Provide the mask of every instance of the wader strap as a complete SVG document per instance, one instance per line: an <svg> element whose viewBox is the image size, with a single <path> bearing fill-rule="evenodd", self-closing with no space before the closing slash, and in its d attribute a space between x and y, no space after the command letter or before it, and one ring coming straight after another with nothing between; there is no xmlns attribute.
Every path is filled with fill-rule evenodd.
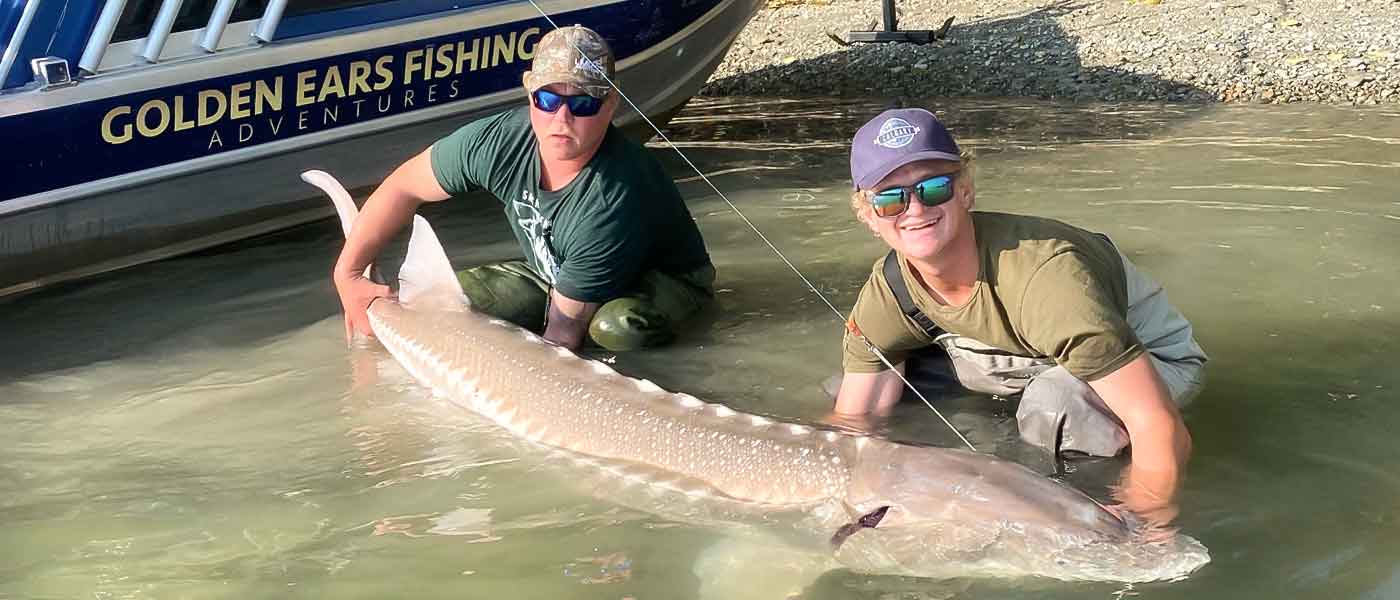
<svg viewBox="0 0 1400 600"><path fill-rule="evenodd" d="M883 270L887 284L894 295L903 313L912 320L930 337L937 337L941 331L937 325L915 305L901 271L896 251L891 250L884 259Z"/></svg>

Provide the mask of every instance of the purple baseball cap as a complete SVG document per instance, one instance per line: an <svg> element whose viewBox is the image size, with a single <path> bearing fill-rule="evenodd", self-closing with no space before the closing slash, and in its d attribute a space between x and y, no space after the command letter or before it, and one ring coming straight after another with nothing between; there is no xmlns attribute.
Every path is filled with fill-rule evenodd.
<svg viewBox="0 0 1400 600"><path fill-rule="evenodd" d="M954 139L938 118L929 111L917 108L887 110L862 126L852 140L850 163L854 190L870 189L886 176L903 165L916 161L935 159L960 161L960 151Z"/></svg>

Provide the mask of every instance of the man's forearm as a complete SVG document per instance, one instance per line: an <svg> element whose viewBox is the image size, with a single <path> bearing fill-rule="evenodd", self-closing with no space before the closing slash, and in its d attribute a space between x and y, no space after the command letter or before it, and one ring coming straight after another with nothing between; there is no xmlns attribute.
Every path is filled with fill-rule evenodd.
<svg viewBox="0 0 1400 600"><path fill-rule="evenodd" d="M1180 485L1185 465L1190 456L1191 444L1189 433L1177 422L1172 425L1148 431L1129 432L1132 448L1132 459L1128 468L1126 484L1137 487L1164 502L1171 501Z"/></svg>
<svg viewBox="0 0 1400 600"><path fill-rule="evenodd" d="M840 414L853 415L873 413L879 415L887 414L902 395L904 386L903 381L899 376L903 371L904 363L895 365L896 371L884 371L872 373L857 373L849 372L844 374L833 411Z"/></svg>
<svg viewBox="0 0 1400 600"><path fill-rule="evenodd" d="M1191 438L1167 389L1157 373L1149 355L1144 354L1115 372L1089 384L1123 423L1128 433L1132 455L1126 482L1169 502L1180 483L1182 472L1191 454Z"/></svg>
<svg viewBox="0 0 1400 600"><path fill-rule="evenodd" d="M580 348L588 334L588 327L600 304L583 302L569 298L551 289L546 330L543 337L553 343L574 350Z"/></svg>
<svg viewBox="0 0 1400 600"><path fill-rule="evenodd" d="M1191 453L1191 441L1189 433L1178 416L1172 415L1150 424L1142 424L1127 428L1133 449L1133 464L1143 469L1158 472L1176 471L1184 467Z"/></svg>
<svg viewBox="0 0 1400 600"><path fill-rule="evenodd" d="M337 277L358 275L363 272L393 236L401 230L423 202L436 202L448 197L437 182L432 170L430 148L403 163L373 192L362 207L337 261L335 272Z"/></svg>
<svg viewBox="0 0 1400 600"><path fill-rule="evenodd" d="M398 233L410 219L421 202L416 198L392 188L386 183L374 192L366 202L355 222L336 264L337 275L352 275L362 273L394 235Z"/></svg>

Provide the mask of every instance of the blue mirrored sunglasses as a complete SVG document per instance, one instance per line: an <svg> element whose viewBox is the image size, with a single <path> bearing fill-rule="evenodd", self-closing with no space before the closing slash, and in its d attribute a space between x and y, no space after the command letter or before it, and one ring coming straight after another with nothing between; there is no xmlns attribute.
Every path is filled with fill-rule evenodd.
<svg viewBox="0 0 1400 600"><path fill-rule="evenodd" d="M953 183L957 173L953 173L929 178L912 186L887 189L872 194L870 202L876 215L885 218L895 217L905 212L909 205L911 197L917 198L920 203L927 207L937 206L950 200L954 194L954 187Z"/></svg>
<svg viewBox="0 0 1400 600"><path fill-rule="evenodd" d="M602 107L604 101L599 98L585 94L573 95L565 95L557 94L542 88L534 91L531 95L533 105L540 110L549 113L556 113L561 106L568 105L569 112L576 117L590 117L598 114Z"/></svg>

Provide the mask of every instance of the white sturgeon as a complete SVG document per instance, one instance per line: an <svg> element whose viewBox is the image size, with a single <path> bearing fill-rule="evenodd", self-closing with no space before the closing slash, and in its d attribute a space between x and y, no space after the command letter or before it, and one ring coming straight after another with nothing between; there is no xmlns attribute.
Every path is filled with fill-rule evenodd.
<svg viewBox="0 0 1400 600"><path fill-rule="evenodd" d="M377 338L418 381L527 440L567 451L627 480L680 493L692 504L723 504L727 515L737 506L769 523L772 514L800 514L795 522L814 552L825 552L841 565L860 572L934 577L1035 575L1058 579L1139 582L1183 578L1210 560L1204 546L1182 534L1147 543L1130 526L1083 493L1006 460L963 450L909 445L775 421L664 390L652 382L625 377L603 363L578 357L510 324L473 312L434 233L424 219L415 215L408 255L400 272L399 301L375 301L368 315ZM329 174L311 170L302 177L331 195L347 233L358 211L347 192Z"/></svg>

